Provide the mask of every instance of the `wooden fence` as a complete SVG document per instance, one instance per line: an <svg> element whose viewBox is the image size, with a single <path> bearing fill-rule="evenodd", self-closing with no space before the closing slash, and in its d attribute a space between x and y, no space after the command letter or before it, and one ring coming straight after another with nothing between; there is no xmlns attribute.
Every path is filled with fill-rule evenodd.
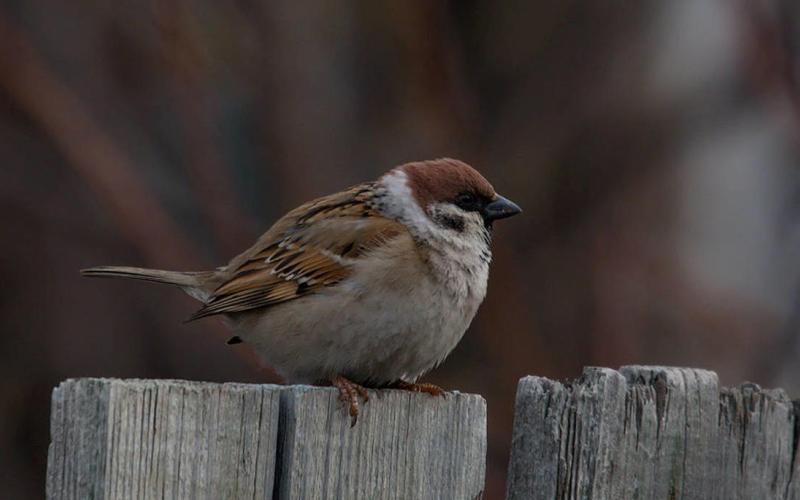
<svg viewBox="0 0 800 500"><path fill-rule="evenodd" d="M796 407L781 390L763 390L754 384L744 384L736 388L719 388L717 375L705 370L639 366L628 366L617 371L603 368L587 368L581 378L572 383L564 384L537 377L525 377L519 384L507 491L509 499L632 499L763 500L800 498L800 475L796 455Z"/></svg>
<svg viewBox="0 0 800 500"><path fill-rule="evenodd" d="M77 379L64 382L53 393L47 488L47 498L86 499L200 498L204 499L273 498L365 499L472 498L480 496L484 483L486 447L486 404L480 396L453 394L444 399L398 391L371 391L371 400L364 406L357 425L353 429L334 389L293 386L222 384L152 380Z"/></svg>
<svg viewBox="0 0 800 500"><path fill-rule="evenodd" d="M47 498L211 498L472 499L482 497L486 451L486 404L480 396L455 394L440 398L391 390L372 392L356 427L352 428L334 389L291 386L198 383L178 381L82 379L66 381L54 390L47 481ZM751 383L732 389L720 388L715 373L696 369L630 366L618 370L587 368L581 378L568 384L535 377L522 378L518 388L507 494L508 499L800 499L800 460L797 456L797 406L780 390L763 390Z"/></svg>

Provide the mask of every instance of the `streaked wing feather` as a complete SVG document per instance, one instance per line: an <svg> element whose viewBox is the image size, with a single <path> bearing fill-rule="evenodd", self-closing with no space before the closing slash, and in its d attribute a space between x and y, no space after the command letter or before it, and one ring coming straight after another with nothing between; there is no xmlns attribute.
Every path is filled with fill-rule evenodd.
<svg viewBox="0 0 800 500"><path fill-rule="evenodd" d="M205 304L190 320L217 314L237 312L274 305L314 293L339 282L349 276L356 261L405 231L403 225L378 215L370 201L372 191L361 185L339 194L313 201L289 213L270 229L253 248L232 260L226 269L227 277L212 294Z"/></svg>

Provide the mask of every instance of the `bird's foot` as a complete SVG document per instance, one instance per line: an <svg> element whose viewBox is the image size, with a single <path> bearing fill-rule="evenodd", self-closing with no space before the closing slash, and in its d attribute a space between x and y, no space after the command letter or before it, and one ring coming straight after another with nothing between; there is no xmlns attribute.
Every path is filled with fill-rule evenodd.
<svg viewBox="0 0 800 500"><path fill-rule="evenodd" d="M349 414L351 418L351 427L355 426L358 418L360 405L359 400L359 396L363 399L365 403L369 401L369 397L367 389L361 385L357 384L342 376L337 376L331 379L331 384L339 390L339 398L344 404L348 406Z"/></svg>
<svg viewBox="0 0 800 500"><path fill-rule="evenodd" d="M401 381L396 382L389 387L393 388L413 392L426 393L435 396L441 396L446 394L446 391L437 385L429 383L412 383L399 380Z"/></svg>

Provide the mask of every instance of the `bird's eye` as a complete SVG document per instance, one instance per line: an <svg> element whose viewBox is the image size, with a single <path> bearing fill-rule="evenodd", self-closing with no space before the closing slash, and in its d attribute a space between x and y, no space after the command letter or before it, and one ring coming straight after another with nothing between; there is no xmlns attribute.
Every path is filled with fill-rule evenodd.
<svg viewBox="0 0 800 500"><path fill-rule="evenodd" d="M460 208L467 211L473 211L479 209L479 201L477 197L473 193L465 192L458 195L455 200L455 204Z"/></svg>

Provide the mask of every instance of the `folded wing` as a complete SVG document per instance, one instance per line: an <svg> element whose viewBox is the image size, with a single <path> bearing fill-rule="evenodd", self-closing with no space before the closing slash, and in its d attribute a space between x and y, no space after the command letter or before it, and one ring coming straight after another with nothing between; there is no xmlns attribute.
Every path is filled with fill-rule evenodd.
<svg viewBox="0 0 800 500"><path fill-rule="evenodd" d="M374 206L374 191L370 184L363 184L343 192L313 201L290 212L261 237L254 247L232 260L230 264L221 270L225 278L212 293L203 307L192 316L190 320L212 315L238 312L270 306L318 292L347 278L358 260L406 231L403 225L379 215Z"/></svg>

